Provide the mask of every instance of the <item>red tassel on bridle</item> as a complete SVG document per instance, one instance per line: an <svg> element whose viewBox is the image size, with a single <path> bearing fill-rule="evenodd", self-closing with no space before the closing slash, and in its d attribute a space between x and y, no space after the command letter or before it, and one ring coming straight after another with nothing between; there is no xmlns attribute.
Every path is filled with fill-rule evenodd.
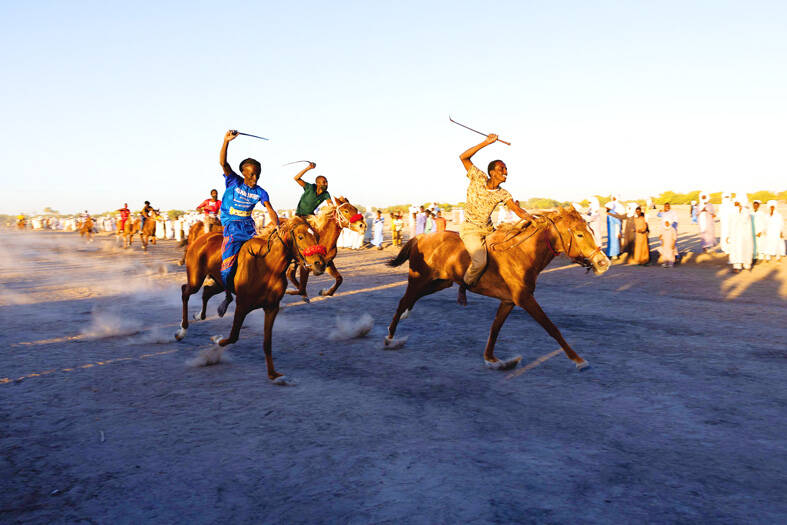
<svg viewBox="0 0 787 525"><path fill-rule="evenodd" d="M363 215L361 213L357 213L355 214L349 218L349 222L352 223L356 222L363 219Z"/></svg>
<svg viewBox="0 0 787 525"><path fill-rule="evenodd" d="M325 256L327 255L327 251L325 247L321 245L314 245L306 248L301 252L305 256L318 255Z"/></svg>

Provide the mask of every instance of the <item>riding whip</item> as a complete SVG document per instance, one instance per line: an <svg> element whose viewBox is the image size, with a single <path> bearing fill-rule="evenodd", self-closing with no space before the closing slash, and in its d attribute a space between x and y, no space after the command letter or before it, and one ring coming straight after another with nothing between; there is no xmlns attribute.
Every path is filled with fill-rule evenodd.
<svg viewBox="0 0 787 525"><path fill-rule="evenodd" d="M449 114L449 120L453 123L458 125L469 130L484 136L488 136L488 134L479 131L469 127L454 120L453 120L451 116ZM498 141L510 146L512 144L499 138L498 137Z"/></svg>
<svg viewBox="0 0 787 525"><path fill-rule="evenodd" d="M236 135L242 135L251 137L259 139L268 141L270 139L247 133L236 131L235 132Z"/></svg>
<svg viewBox="0 0 787 525"><path fill-rule="evenodd" d="M305 160L299 160L297 161L293 161L282 165L282 167L298 163L306 162L310 163L313 161Z"/></svg>

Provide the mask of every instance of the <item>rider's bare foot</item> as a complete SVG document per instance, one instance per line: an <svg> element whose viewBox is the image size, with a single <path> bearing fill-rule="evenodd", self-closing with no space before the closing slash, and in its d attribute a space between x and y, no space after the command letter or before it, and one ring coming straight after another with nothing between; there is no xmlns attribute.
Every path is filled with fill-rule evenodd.
<svg viewBox="0 0 787 525"><path fill-rule="evenodd" d="M462 306L467 306L468 302L467 301L466 290L467 288L465 284L463 284L459 286L459 287L457 299L458 304Z"/></svg>

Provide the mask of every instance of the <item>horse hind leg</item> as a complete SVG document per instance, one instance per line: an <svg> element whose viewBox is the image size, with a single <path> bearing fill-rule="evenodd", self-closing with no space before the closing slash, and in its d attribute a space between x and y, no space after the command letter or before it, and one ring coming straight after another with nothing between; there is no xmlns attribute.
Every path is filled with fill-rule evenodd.
<svg viewBox="0 0 787 525"><path fill-rule="evenodd" d="M194 320L203 320L206 318L206 314L207 304L210 298L220 293L224 290L224 287L219 283L214 282L212 285L204 287L202 297L202 307L200 312L194 316Z"/></svg>
<svg viewBox="0 0 787 525"><path fill-rule="evenodd" d="M328 264L327 269L330 275L334 277L335 282L330 289L326 290L324 289L319 292L321 296L332 296L338 288L343 282L343 278L334 265L333 260Z"/></svg>
<svg viewBox="0 0 787 525"><path fill-rule="evenodd" d="M546 315L536 301L532 294L527 294L521 302L521 306L558 342L568 358L572 360L577 368L581 371L590 367L589 363L578 355L568 344L563 337L559 330Z"/></svg>
<svg viewBox="0 0 787 525"><path fill-rule="evenodd" d="M452 281L445 279L440 279L436 280L424 279L416 280L412 279L408 282L408 286L404 295L400 301L391 323L388 328L388 335L384 340L384 349L397 349L403 346L407 339L406 337L398 340L394 340L395 331L400 320L406 318L417 300L423 297L452 286Z"/></svg>

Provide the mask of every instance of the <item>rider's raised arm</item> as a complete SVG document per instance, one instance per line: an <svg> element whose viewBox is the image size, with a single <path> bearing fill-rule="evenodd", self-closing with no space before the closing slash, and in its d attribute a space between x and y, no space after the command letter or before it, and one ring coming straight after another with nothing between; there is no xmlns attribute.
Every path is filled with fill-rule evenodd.
<svg viewBox="0 0 787 525"><path fill-rule="evenodd" d="M533 220L533 216L519 206L513 199L509 199L509 200L505 202L505 205L518 216L524 220Z"/></svg>
<svg viewBox="0 0 787 525"><path fill-rule="evenodd" d="M302 181L301 178L306 172L316 167L316 163L310 162L308 166L294 176L294 180L302 187L306 187L306 182Z"/></svg>
<svg viewBox="0 0 787 525"><path fill-rule="evenodd" d="M473 165L470 159L476 153L481 149L497 141L499 137L495 134L489 134L485 140L477 145L470 148L464 152L460 155L460 159L466 171L469 171Z"/></svg>
<svg viewBox="0 0 787 525"><path fill-rule="evenodd" d="M229 130L225 133L223 144L220 151L220 164L222 168L225 175L230 175L235 174L231 167L227 161L227 151L229 142L237 138L238 134L236 130Z"/></svg>
<svg viewBox="0 0 787 525"><path fill-rule="evenodd" d="M264 205L267 210L272 223L275 223L278 227L279 223L279 219L278 216L276 212L273 208L269 201L264 201Z"/></svg>

